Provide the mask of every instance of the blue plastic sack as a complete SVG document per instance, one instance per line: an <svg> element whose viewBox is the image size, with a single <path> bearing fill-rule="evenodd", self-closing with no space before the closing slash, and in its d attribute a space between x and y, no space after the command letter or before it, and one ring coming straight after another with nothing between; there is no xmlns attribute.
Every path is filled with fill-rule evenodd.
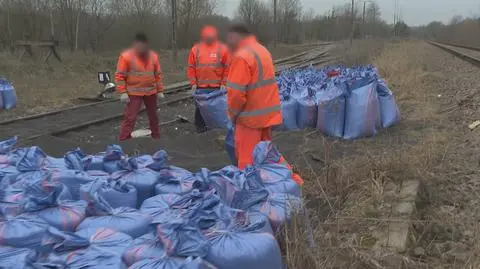
<svg viewBox="0 0 480 269"><path fill-rule="evenodd" d="M40 184L35 182L26 184L24 190L23 195L25 196L24 209L27 215L40 218L46 221L51 226L64 231L74 231L79 224L85 217L87 204L83 201L70 201L71 195L63 184L49 181L45 181Z"/></svg>
<svg viewBox="0 0 480 269"><path fill-rule="evenodd" d="M84 219L86 215L86 210L87 204L83 201L67 201L59 203L56 207L47 208L42 210L38 212L32 213L32 216L36 216L44 220L51 226L63 231L75 231L77 227Z"/></svg>
<svg viewBox="0 0 480 269"><path fill-rule="evenodd" d="M7 164L0 164L0 182L2 182L3 178L8 177L15 179L20 173L15 166ZM3 185L4 184L0 184L2 187Z"/></svg>
<svg viewBox="0 0 480 269"><path fill-rule="evenodd" d="M80 249L93 250L98 251L115 253L120 258L122 254L132 243L132 237L124 233L107 228L94 228L82 229L74 233L66 232L62 232L52 228L47 231L45 240L42 243L42 251L51 252L58 254L62 254L64 252L69 252L73 250Z"/></svg>
<svg viewBox="0 0 480 269"><path fill-rule="evenodd" d="M208 176L210 183L217 192L218 195L225 204L231 206L236 197L240 195L245 192L249 192L251 190L257 189L262 187L262 185L255 176L249 176L251 175L255 175L254 169L250 168L243 171L234 166L228 166L216 171L208 173Z"/></svg>
<svg viewBox="0 0 480 269"><path fill-rule="evenodd" d="M159 178L158 183L155 188L155 195L162 194L175 193L180 194L189 192L194 189L204 190L208 190L209 186L199 177L197 177L189 171L179 167L173 166L167 166L167 167L159 171Z"/></svg>
<svg viewBox="0 0 480 269"><path fill-rule="evenodd" d="M238 226L235 228L220 230L222 229L213 229L205 233L210 245L209 251L205 259L219 268L240 269L248 268L251 269L263 269L265 268L280 269L284 268L282 261L280 249L276 240L270 233L258 232L260 224L252 224L254 225Z"/></svg>
<svg viewBox="0 0 480 269"><path fill-rule="evenodd" d="M171 219L165 220L156 219L153 223L156 227L156 232L157 236L162 243L165 249L165 252L170 256L177 256L186 257L191 256L200 257L204 257L207 253L209 245L199 228L190 223L186 220L180 217L173 218L173 215Z"/></svg>
<svg viewBox="0 0 480 269"><path fill-rule="evenodd" d="M203 260L200 258L194 258L190 257L186 259L183 258L171 257L166 256L158 259L153 259L143 260L136 263L129 267L129 269L216 269L216 267Z"/></svg>
<svg viewBox="0 0 480 269"><path fill-rule="evenodd" d="M355 81L353 85L349 85L350 89L347 98L345 120L344 139L355 139L363 137L367 137L375 135L380 124L379 103L377 91L377 84L375 80L368 79Z"/></svg>
<svg viewBox="0 0 480 269"><path fill-rule="evenodd" d="M66 170L68 169L64 159L62 158L57 158L49 156L48 155L45 161L44 166L43 168L49 170L53 171Z"/></svg>
<svg viewBox="0 0 480 269"><path fill-rule="evenodd" d="M100 227L109 228L127 234L135 238L145 234L148 232L149 226L151 223L151 218L148 216L134 209L128 208L116 208L111 211L109 215L103 216L96 216L88 217L78 226L77 231L82 229L91 228L102 228Z"/></svg>
<svg viewBox="0 0 480 269"><path fill-rule="evenodd" d="M193 189L206 190L208 189L208 185L204 182L198 178L192 175L184 177L177 178L163 179L161 175L159 182L155 188L155 195L162 194L170 194L168 193L182 194L187 193L193 190Z"/></svg>
<svg viewBox="0 0 480 269"><path fill-rule="evenodd" d="M140 156L131 157L134 158L137 162L137 163L140 168L147 167L154 163L155 162L154 158L150 155L138 155Z"/></svg>
<svg viewBox="0 0 480 269"><path fill-rule="evenodd" d="M27 248L16 248L4 246L0 246L0 268L9 269L26 269L29 261L29 256L33 255L33 251Z"/></svg>
<svg viewBox="0 0 480 269"><path fill-rule="evenodd" d="M120 181L98 179L87 184L82 185L80 188L80 199L84 200L89 202L89 208L94 207L93 203L96 203L96 199L92 198L97 195L103 199L113 208L125 207L136 208L137 204L137 191L135 187L120 180ZM96 211L94 210L88 210L91 211Z"/></svg>
<svg viewBox="0 0 480 269"><path fill-rule="evenodd" d="M3 95L2 94L0 89L0 110L4 109ZM2 87L1 85L0 88Z"/></svg>
<svg viewBox="0 0 480 269"><path fill-rule="evenodd" d="M72 233L61 232L54 229L49 228L41 247L41 252L37 259L33 264L33 268L76 268L80 269L89 268L97 268L120 269L126 268L122 261L121 256L123 252L132 242L132 238L125 234L108 229L102 228L98 229L87 229Z"/></svg>
<svg viewBox="0 0 480 269"><path fill-rule="evenodd" d="M23 184L30 182L34 182L46 180L50 177L50 172L44 168L47 160L47 156L40 148L36 147L30 147L19 151L20 155L16 157L17 160L15 165L16 169L19 173L18 174L11 170L12 173L4 174L2 173L3 178L0 184L0 189L9 186L20 189L23 188Z"/></svg>
<svg viewBox="0 0 480 269"><path fill-rule="evenodd" d="M300 199L297 197L289 195L282 193L271 193L265 201L252 206L249 210L260 212L266 215L269 219L273 228L274 232L279 232L284 225L289 222L296 210L299 210L301 203Z"/></svg>
<svg viewBox="0 0 480 269"><path fill-rule="evenodd" d="M23 186L23 191L25 198L25 210L29 212L38 211L50 207L55 206L58 202L67 201L71 200L71 195L67 188L63 184L56 182L52 182L47 179L46 180L25 183Z"/></svg>
<svg viewBox="0 0 480 269"><path fill-rule="evenodd" d="M233 165L237 166L238 161L237 161L235 149L235 132L233 124L229 123L227 127L227 131L225 139L225 149L229 158L231 161Z"/></svg>
<svg viewBox="0 0 480 269"><path fill-rule="evenodd" d="M8 186L8 187L0 189L0 215L11 216L17 216L24 213L24 207L25 199L23 189L19 189Z"/></svg>
<svg viewBox="0 0 480 269"><path fill-rule="evenodd" d="M3 109L7 109L7 110L11 109L15 107L17 102L17 97L16 92L11 82L8 81L4 79L0 79L0 95L2 95L2 97Z"/></svg>
<svg viewBox="0 0 480 269"><path fill-rule="evenodd" d="M317 129L323 134L334 137L343 137L345 121L345 110L346 102L345 98L346 88L346 84L338 80L333 80L323 85L323 90L316 92L316 97L318 105Z"/></svg>
<svg viewBox="0 0 480 269"><path fill-rule="evenodd" d="M257 180L261 182L268 191L274 193L284 193L295 196L300 197L301 192L300 187L292 178L292 170L284 163L280 163L281 158L281 154L271 141L264 141L257 144L253 151L255 175Z"/></svg>
<svg viewBox="0 0 480 269"><path fill-rule="evenodd" d="M0 155L7 154L11 152L16 144L18 140L19 139L15 136L3 141L0 141ZM2 162L0 162L0 163L4 163Z"/></svg>
<svg viewBox="0 0 480 269"><path fill-rule="evenodd" d="M137 262L142 260L153 259L158 259L164 257L166 254L163 245L157 238L155 234L149 233L134 240L132 245L129 246L124 252L122 257L124 262L129 266Z"/></svg>
<svg viewBox="0 0 480 269"><path fill-rule="evenodd" d="M298 105L297 101L293 98L287 95L283 95L282 94L281 99L282 118L283 118L282 124L280 128L284 130L293 130L298 129L297 120L297 109Z"/></svg>
<svg viewBox="0 0 480 269"><path fill-rule="evenodd" d="M120 179L133 186L137 189L138 196L137 199L137 209L147 199L153 196L155 192L155 185L158 183L159 173L146 167L143 168L139 167L137 162L134 158L130 158L123 161L120 166L123 170L116 172L112 175L112 179L116 180L120 180Z"/></svg>
<svg viewBox="0 0 480 269"><path fill-rule="evenodd" d="M113 173L121 170L120 164L123 159L126 159L122 149L119 145L109 145L106 150L107 151L94 155L90 155L86 156L78 150L74 150L73 152L68 152L70 153L69 158L76 159L77 157L77 161L71 161L70 164L74 165L75 169L80 170L79 167L83 168L85 170L103 170L109 173ZM78 165L78 159L80 158L81 166Z"/></svg>
<svg viewBox="0 0 480 269"><path fill-rule="evenodd" d="M125 207L113 208L101 197L94 195L96 202L94 206L96 210L93 210L98 214L104 213L101 215L88 217L77 227L77 231L89 228L100 228L102 227L107 228L130 235L134 238L141 236L147 233L152 220L150 216L132 208Z"/></svg>
<svg viewBox="0 0 480 269"><path fill-rule="evenodd" d="M16 165L17 162L24 153L25 151L26 150L22 148L18 148L16 149L12 149L6 153L0 153L0 164L3 164Z"/></svg>
<svg viewBox="0 0 480 269"><path fill-rule="evenodd" d="M54 182L58 182L64 184L68 189L72 197L72 200L78 200L80 197L80 185L86 184L95 180L95 177L90 177L87 173L73 170L58 170L51 172L50 180Z"/></svg>
<svg viewBox="0 0 480 269"><path fill-rule="evenodd" d="M152 155L153 163L149 164L147 167L155 171L159 171L163 169L168 168L168 155L166 151L164 150L159 150Z"/></svg>
<svg viewBox="0 0 480 269"><path fill-rule="evenodd" d="M47 155L38 147L34 146L29 148L28 148L24 151L22 156L17 160L16 166L19 171L22 172L38 171L39 170L44 166L46 161L47 161Z"/></svg>
<svg viewBox="0 0 480 269"><path fill-rule="evenodd" d="M190 213L200 206L199 201L204 197L198 190L194 190L190 192L185 194L173 194L175 193L157 195L146 200L142 205L140 209L141 212L147 214L156 220L167 221L169 216L173 214L179 217L182 217L186 215L187 219ZM172 210L176 212L168 212Z"/></svg>
<svg viewBox="0 0 480 269"><path fill-rule="evenodd" d="M87 169L84 166L84 162L83 164L82 160L87 157L79 148L74 149L74 150L67 152L64 156L65 163L68 169L79 171L83 171ZM98 170L103 170L103 166L98 168L100 169Z"/></svg>
<svg viewBox="0 0 480 269"><path fill-rule="evenodd" d="M107 145L106 153L103 158L103 162L104 170L109 173L113 173L117 171L122 170L121 169L120 165L121 161L125 159L125 156L122 149L119 145L109 145L108 147ZM92 170L99 170L97 169L89 169Z"/></svg>
<svg viewBox="0 0 480 269"><path fill-rule="evenodd" d="M298 128L302 129L307 128L315 128L317 124L317 119L318 109L315 98L315 93L310 89L308 96L298 99L297 100L298 104L297 111L297 124Z"/></svg>
<svg viewBox="0 0 480 269"><path fill-rule="evenodd" d="M173 166L166 166L158 172L158 177L159 181L168 180L176 180L189 178L193 176L193 174L189 171L185 169L179 167Z"/></svg>
<svg viewBox="0 0 480 269"><path fill-rule="evenodd" d="M253 212L247 212L243 210L229 207L222 203L219 203L208 210L203 209L204 214L200 214L198 223L201 224L208 223L208 226L201 226L202 230L216 230L235 229L240 226L242 227L249 226L256 228L251 230L253 232L268 233L273 235L273 231L267 216L259 212L251 211Z"/></svg>
<svg viewBox="0 0 480 269"><path fill-rule="evenodd" d="M215 89L198 89L193 95L196 103L204 120L207 127L210 128L218 128L225 129L229 121L227 111L227 94L225 90Z"/></svg>
<svg viewBox="0 0 480 269"><path fill-rule="evenodd" d="M19 248L35 248L41 245L43 237L49 226L49 224L43 220L39 218L34 216L29 216L22 215L15 217L5 217L0 216L0 238L2 238L1 244L5 246L9 246Z"/></svg>
<svg viewBox="0 0 480 269"><path fill-rule="evenodd" d="M106 269L127 269L120 257L116 254L111 252L103 251L91 251L79 250L70 252L70 259L63 256L59 257L53 254L48 255L50 256L40 258L36 261L31 263L28 268L29 269L33 268L38 269L95 269L99 268Z"/></svg>
<svg viewBox="0 0 480 269"><path fill-rule="evenodd" d="M381 122L383 128L387 128L392 126L399 122L401 117L399 109L396 102L395 98L390 90L384 80L380 79L378 81L377 89L379 100L380 112Z"/></svg>

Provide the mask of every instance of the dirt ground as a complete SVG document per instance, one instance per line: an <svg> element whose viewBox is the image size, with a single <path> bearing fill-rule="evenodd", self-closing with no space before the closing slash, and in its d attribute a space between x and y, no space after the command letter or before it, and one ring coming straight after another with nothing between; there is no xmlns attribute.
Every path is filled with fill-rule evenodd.
<svg viewBox="0 0 480 269"><path fill-rule="evenodd" d="M13 82L19 98L17 108L9 111L0 111L0 120L17 117L22 115L33 114L50 111L56 108L64 107L79 103L77 97L92 97L102 90L97 80L97 71L110 71L113 76L120 51L102 55L89 55L81 52L74 54L65 52L61 54L62 63L53 58L45 65L39 60L35 61L27 56L20 62L16 56L6 52L0 52L0 76L4 76ZM179 51L177 65L172 60L171 51L159 50L159 55L165 79L166 84L178 82L186 80L186 61L188 54L187 50ZM282 58L305 49L299 46L280 45L276 48L271 48L272 55L276 58ZM36 55L40 58L42 51L35 51Z"/></svg>
<svg viewBox="0 0 480 269"><path fill-rule="evenodd" d="M275 140L290 162L294 162L306 180L304 190L310 215L312 233L302 217L288 232L284 243L290 268L476 268L480 265L478 257L479 239L478 229L479 207L478 191L479 185L479 128L469 131L468 124L479 119L478 102L480 98L480 69L424 42L406 42L386 43L372 60L389 84L396 97L402 113L402 122L393 128L381 131L376 137L350 142L325 138L317 133L305 132L279 134ZM392 189L411 179L421 180L422 188L410 228L407 249L402 253L376 247L383 230L398 219L392 217L393 201L388 199ZM315 246L310 245L308 241L315 241ZM303 146L289 146L296 143Z"/></svg>

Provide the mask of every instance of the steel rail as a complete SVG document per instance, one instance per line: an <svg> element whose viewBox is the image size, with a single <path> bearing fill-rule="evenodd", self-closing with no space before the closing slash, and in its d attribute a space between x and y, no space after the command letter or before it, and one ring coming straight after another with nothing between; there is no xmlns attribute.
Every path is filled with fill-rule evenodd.
<svg viewBox="0 0 480 269"><path fill-rule="evenodd" d="M470 49L472 48L466 48L469 46L459 46L448 44L437 42L429 41L430 44L434 46L444 50L449 53L462 59L476 66L480 67L480 58L476 58L469 55L467 55L456 50L451 48L451 47L455 47L474 51L480 51L480 48Z"/></svg>

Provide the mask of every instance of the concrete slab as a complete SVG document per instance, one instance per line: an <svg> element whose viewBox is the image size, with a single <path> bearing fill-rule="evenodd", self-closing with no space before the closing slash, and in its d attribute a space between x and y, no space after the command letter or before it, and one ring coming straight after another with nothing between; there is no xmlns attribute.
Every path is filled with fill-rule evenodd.
<svg viewBox="0 0 480 269"><path fill-rule="evenodd" d="M406 180L399 185L395 196L393 199L392 211L389 218L393 219L381 233L373 249L381 253L386 249L395 251L401 253L405 252L407 250L409 241L409 233L412 225L411 220L416 208L416 201L417 201L420 188L420 181L416 180Z"/></svg>

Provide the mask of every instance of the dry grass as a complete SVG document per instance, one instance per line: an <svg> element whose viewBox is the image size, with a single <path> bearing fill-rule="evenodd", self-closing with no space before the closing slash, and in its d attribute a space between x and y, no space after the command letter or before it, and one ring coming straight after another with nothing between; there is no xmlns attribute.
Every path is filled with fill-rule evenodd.
<svg viewBox="0 0 480 269"><path fill-rule="evenodd" d="M81 52L73 54L66 52L61 53L63 62L58 62L52 57L48 64L43 64L41 60L35 61L27 56L20 62L16 56L6 52L0 52L0 76L5 76L13 82L19 97L17 109L0 114L0 119L12 118L22 115L40 113L63 107L70 106L78 103L77 97L92 97L102 90L97 81L97 71L109 71L114 74L117 58L121 51L113 51L102 55L92 55ZM186 81L186 62L188 51L184 50L179 51L177 64L173 63L170 51L161 50L159 53L166 84L182 81ZM280 44L276 49L271 49L273 56L280 58L298 52L300 48ZM35 51L36 55L40 56L43 51Z"/></svg>
<svg viewBox="0 0 480 269"><path fill-rule="evenodd" d="M313 233L309 234L304 218L295 221L288 231L286 239L287 261L290 269L350 268L424 268L425 263L413 258L409 255L413 250L409 249L405 255L400 255L387 249L373 249L387 224L398 220L392 218L393 202L398 187L404 180L417 179L425 182L431 180L436 168L444 159L452 134L442 127L446 124L444 115L438 113L441 106L437 99L438 92L430 84L432 80L437 80L439 75L425 66L423 57L431 47L418 42L401 42L399 43L386 43L380 54L367 51L368 57L375 56L371 60L377 67L396 95L403 119L399 125L378 134L375 138L358 140L353 142L334 140L311 133L303 136L304 145L294 159L300 168L306 181L305 192ZM346 59L347 62L365 62L365 55L359 55L359 60ZM310 235L316 243L313 248L309 243ZM375 50L384 45L378 44L369 48ZM423 219L413 223L424 223Z"/></svg>

